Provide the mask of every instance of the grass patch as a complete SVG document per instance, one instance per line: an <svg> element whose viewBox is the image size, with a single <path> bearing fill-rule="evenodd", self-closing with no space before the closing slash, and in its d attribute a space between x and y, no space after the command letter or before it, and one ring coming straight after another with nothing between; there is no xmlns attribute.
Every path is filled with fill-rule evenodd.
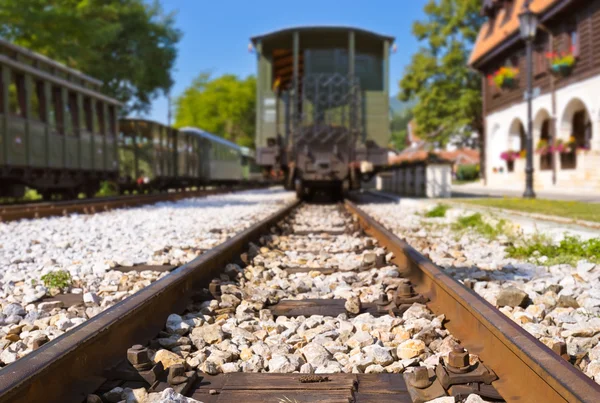
<svg viewBox="0 0 600 403"><path fill-rule="evenodd" d="M446 213L451 207L447 205L443 204L437 204L432 210L428 211L425 215L425 217L431 218L440 217L445 217Z"/></svg>
<svg viewBox="0 0 600 403"><path fill-rule="evenodd" d="M456 231L463 232L469 230L475 231L489 239L495 239L499 236L508 234L507 222L501 219L494 225L491 224L485 221L480 213L475 213L470 215L458 218L457 222L453 224L453 229Z"/></svg>
<svg viewBox="0 0 600 403"><path fill-rule="evenodd" d="M70 274L68 271L60 270L59 271L55 271L48 273L41 277L42 282L43 282L45 287L50 289L51 288L63 289L67 288L71 285L72 279Z"/></svg>
<svg viewBox="0 0 600 403"><path fill-rule="evenodd" d="M479 199L455 199L458 201L469 204L513 210L530 213L534 213L557 216L572 219L600 222L600 203L590 203L571 201L548 200L540 199L502 198L483 198Z"/></svg>
<svg viewBox="0 0 600 403"><path fill-rule="evenodd" d="M509 245L506 250L509 257L516 258L528 258L540 256L545 256L549 258L545 263L549 265L560 264L565 263L574 265L580 260L584 259L595 263L599 262L600 254L600 238L595 238L587 240L581 240L579 237L567 235L558 245L551 243L548 238L541 236L535 236L519 245Z"/></svg>

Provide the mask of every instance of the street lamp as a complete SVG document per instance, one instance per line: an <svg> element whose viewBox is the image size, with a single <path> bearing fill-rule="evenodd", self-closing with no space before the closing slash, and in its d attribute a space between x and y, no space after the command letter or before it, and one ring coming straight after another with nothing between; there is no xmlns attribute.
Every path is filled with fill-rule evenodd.
<svg viewBox="0 0 600 403"><path fill-rule="evenodd" d="M533 89L532 91L533 71L533 63L532 59L533 45L538 24L538 16L529 8L530 0L527 0L524 5L523 10L519 15L520 28L521 38L526 42L527 70L527 88L526 97L528 105L528 111L526 155L526 187L523 198L536 198L533 188L533 132L532 111Z"/></svg>

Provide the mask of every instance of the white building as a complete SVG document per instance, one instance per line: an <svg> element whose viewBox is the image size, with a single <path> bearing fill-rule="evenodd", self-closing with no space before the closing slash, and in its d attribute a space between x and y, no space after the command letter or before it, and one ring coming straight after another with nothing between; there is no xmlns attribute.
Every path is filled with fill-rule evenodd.
<svg viewBox="0 0 600 403"><path fill-rule="evenodd" d="M600 191L600 0L533 0L530 6L539 16L543 27L539 29L534 46L534 88L537 93L533 103L534 183L535 190L563 189ZM526 0L484 1L484 11L489 18L482 28L470 59L470 64L487 76L483 81L485 124L485 164L486 184L493 188L523 189L525 181L525 160L524 156L527 120L527 104L524 99L527 66L525 62L524 43L520 38L518 16ZM502 72L495 81L494 76L502 67L518 69L514 78L501 80Z"/></svg>

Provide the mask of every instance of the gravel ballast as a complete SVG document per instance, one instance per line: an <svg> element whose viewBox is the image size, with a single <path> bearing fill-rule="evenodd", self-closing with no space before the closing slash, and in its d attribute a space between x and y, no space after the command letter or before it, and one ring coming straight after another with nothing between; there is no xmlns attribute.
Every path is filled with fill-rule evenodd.
<svg viewBox="0 0 600 403"><path fill-rule="evenodd" d="M123 272L139 265L162 266L179 266L192 260L203 252L223 242L293 200L293 194L275 189L247 191L117 210L89 215L76 215L0 223L0 367L7 365L145 287L168 273L148 270ZM45 285L42 276L67 271L71 278L62 289ZM76 301L75 305L67 307L61 297Z"/></svg>
<svg viewBox="0 0 600 403"><path fill-rule="evenodd" d="M397 266L387 262L392 255L387 256L382 265L373 267L375 255L384 255L386 250L378 247L376 240L355 233L340 235L336 234L353 225L351 216L342 212L339 206L313 206L302 206L287 227L292 233L284 232L263 237L258 245L251 245L248 254L250 260L247 265L227 264L220 277L220 296L189 304L185 312L171 314L159 336L148 345L152 363L161 363L166 368L181 364L188 371L193 370L212 375L237 372L266 373L332 374L339 373L373 374L410 372L421 365L432 369L457 346L459 342L443 327L444 315L435 316L425 305L416 303L398 317L387 314L376 316L369 313L358 314L361 304L374 302L384 293L392 300L397 287L407 280L400 278ZM345 312L335 315L275 316L271 307L282 300L300 300L304 299L345 299ZM297 235L293 231L304 232L316 228L329 232ZM317 269L338 269L329 275ZM287 271L304 267L305 272ZM478 358L472 354L471 359L474 363Z"/></svg>
<svg viewBox="0 0 600 403"><path fill-rule="evenodd" d="M565 343L570 360L587 375L600 384L600 266L582 259L575 264L564 264L548 265L548 257L540 255L521 260L507 257L506 249L512 240L502 234L491 240L472 230L457 233L452 227L459 217L470 215L473 211L455 207L448 210L445 217L427 219L424 214L435 206L430 202L414 200L403 200L399 203L372 204L361 207L385 226L444 269L446 273L463 282L534 336L557 352L561 350L561 343ZM567 234L580 236L588 239L595 234L583 233L554 223L542 233L554 242L559 242ZM534 236L539 228L548 225L530 220L521 220L518 224L513 223L511 230L518 238L527 239ZM493 226L499 219L489 214L483 214L484 220Z"/></svg>

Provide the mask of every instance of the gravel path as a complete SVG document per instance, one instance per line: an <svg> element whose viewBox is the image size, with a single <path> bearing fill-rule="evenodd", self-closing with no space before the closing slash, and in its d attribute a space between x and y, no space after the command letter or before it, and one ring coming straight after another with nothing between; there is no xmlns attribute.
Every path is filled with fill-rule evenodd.
<svg viewBox="0 0 600 403"><path fill-rule="evenodd" d="M0 367L10 364L50 340L73 328L168 273L156 271L133 271L125 273L114 268L141 265L180 265L191 261L205 250L212 248L280 208L283 203L293 200L293 194L276 189L268 189L162 203L143 207L123 209L91 215L75 215L5 223L0 224ZM72 280L67 288L60 290L43 284L42 275L67 270ZM63 302L47 298L59 294L82 299L79 304L66 308Z"/></svg>
<svg viewBox="0 0 600 403"><path fill-rule="evenodd" d="M542 256L524 261L508 258L506 251L509 238L502 235L491 241L473 230L468 230L459 236L450 228L457 218L473 212L459 208L449 209L444 218L427 218L423 215L434 205L428 202L404 199L400 203L374 204L363 206L366 211L378 219L381 223L445 269L447 273L468 285L476 292L541 341L558 352L565 346L571 362L600 384L600 266L582 260L575 265L563 264L550 266L546 265L547 257ZM517 238L528 238L535 235L536 222L521 222L511 229ZM563 238L566 233L574 234L571 229L556 225L543 233L556 242ZM488 215L483 218L493 225L496 219Z"/></svg>
<svg viewBox="0 0 600 403"><path fill-rule="evenodd" d="M295 235L290 232L319 228L335 233L353 225L352 218L337 206L302 206L284 233L263 237L260 244L251 246L248 254L252 260L243 268L235 264L227 264L221 277L221 300L214 299L208 294L206 300L192 305L181 315L171 313L163 331L150 345L149 354L154 363L161 362L165 368L182 363L187 370L197 370L211 375L230 372L323 374L342 373L401 373L422 366L434 368L458 343L443 326L444 315L436 317L425 305L415 304L400 316L385 315L377 317L368 313L358 314L361 304L375 301L384 293L392 300L397 287L407 280L400 278L397 267L384 261L379 268L373 266L375 255L384 255L384 249L378 248L376 240L358 234L344 235L315 234L309 235ZM345 313L334 316L315 315L291 317L275 316L268 306L285 299L310 299L346 299ZM144 389L131 390L115 388L109 394L137 393L144 398L139 402L151 402L161 398L156 394L147 395ZM326 275L315 268L339 268L338 272ZM306 268L306 272L288 272L286 268ZM484 402L474 395L469 402ZM478 357L471 355L472 363Z"/></svg>

